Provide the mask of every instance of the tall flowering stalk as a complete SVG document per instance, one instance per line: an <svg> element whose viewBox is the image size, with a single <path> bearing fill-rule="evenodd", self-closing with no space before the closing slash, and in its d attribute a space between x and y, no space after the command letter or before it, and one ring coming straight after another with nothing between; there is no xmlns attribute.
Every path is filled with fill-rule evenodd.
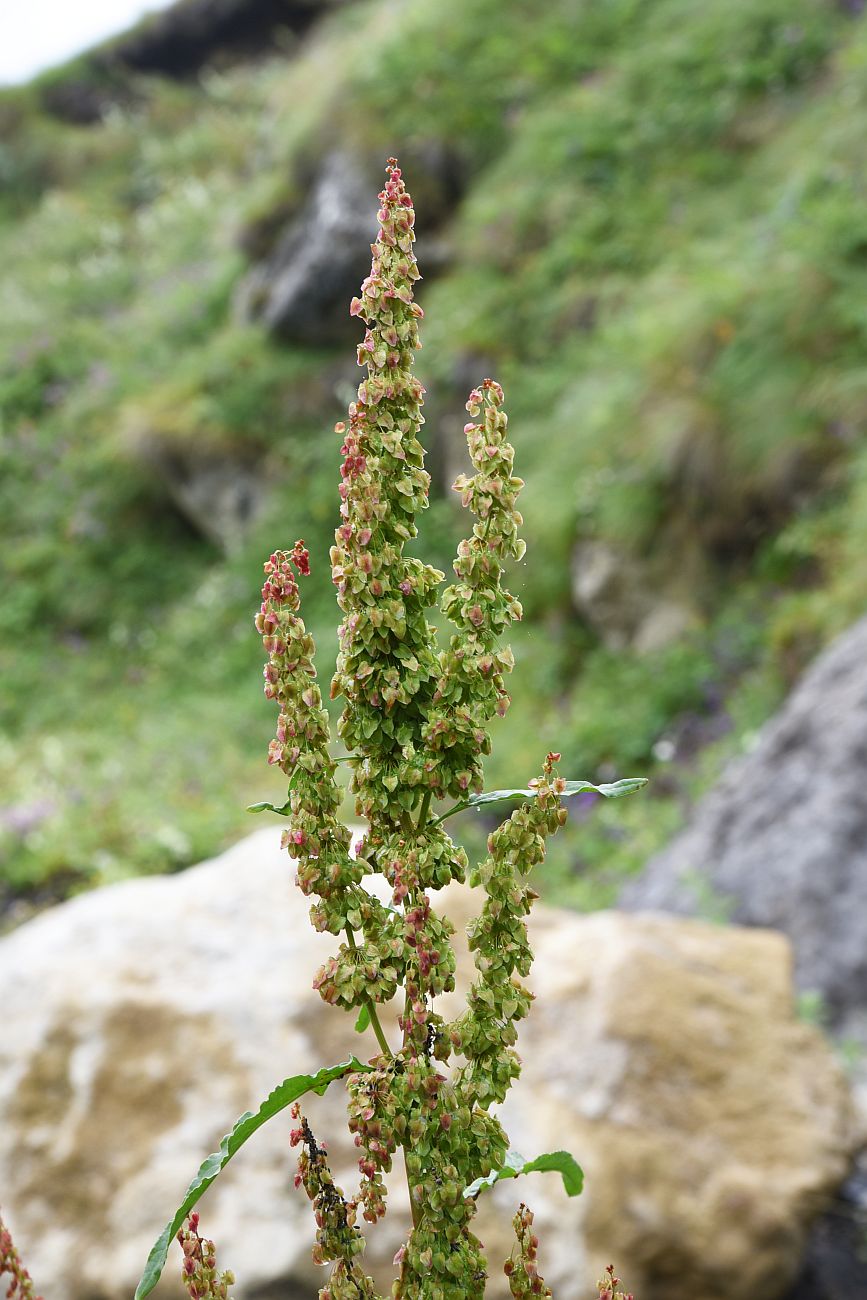
<svg viewBox="0 0 867 1300"><path fill-rule="evenodd" d="M469 394L464 432L474 472L454 484L474 522L454 561L455 582L439 594L444 574L406 553L430 490L419 433L424 390L412 370L422 310L415 302L414 211L399 168L392 158L380 202L371 269L349 311L365 325L357 361L367 369L345 421L335 427L341 438L340 518L330 559L342 618L331 698L344 700L337 728L351 767L350 790L366 830L353 856L340 802L327 713L315 678L313 641L300 615L299 580L311 570L304 542L269 556L256 624L266 650L265 691L280 711L268 759L289 777L283 842L297 861L297 884L311 900L311 923L341 940L312 982L325 1002L358 1014L356 1029L372 1028L377 1046L373 1056L283 1081L255 1115L244 1116L204 1165L154 1249L136 1297L142 1300L160 1275L167 1242L207 1186L252 1130L291 1103L296 1122L291 1141L301 1148L298 1177L313 1205L317 1229L314 1260L332 1269L319 1300L379 1299L362 1263L365 1241L358 1219L374 1225L387 1211L386 1176L402 1152L411 1206L412 1226L395 1259L394 1300L476 1300L483 1296L489 1267L472 1227L477 1197L488 1184L539 1168L559 1170L569 1195L581 1190L581 1171L567 1152L554 1152L526 1162L508 1149L508 1138L492 1110L518 1076L517 1027L533 1000L523 982L533 961L525 920L537 895L526 878L545 858L547 840L566 820L563 798L588 789L619 796L644 783L633 780L600 787L563 780L552 752L526 790L483 793L483 758L490 750L489 723L510 704L505 682L514 660L501 639L522 608L503 583L507 564L524 554L517 500L523 482L515 476L502 387L488 378ZM343 1079L360 1175L356 1193L348 1197L334 1184L326 1154L297 1105L299 1096ZM468 877L485 898L468 935L477 970L463 1011L449 1023L437 1009L437 997L454 989L453 925L433 904L437 890ZM488 839L488 857L472 870L443 825L451 812L510 799L521 803ZM523 1205L515 1220L516 1244L505 1266L514 1296L550 1295L537 1271L532 1215ZM442 649L428 613L437 603L454 630ZM384 904L365 887L368 876L383 876L392 897ZM397 994L396 1033L386 1035L380 1014Z"/></svg>

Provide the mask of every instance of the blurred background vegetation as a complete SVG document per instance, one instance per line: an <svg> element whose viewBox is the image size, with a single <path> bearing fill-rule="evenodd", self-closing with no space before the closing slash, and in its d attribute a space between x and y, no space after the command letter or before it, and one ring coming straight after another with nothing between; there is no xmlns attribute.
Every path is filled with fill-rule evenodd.
<svg viewBox="0 0 867 1300"><path fill-rule="evenodd" d="M248 38L173 40L164 17L27 85L0 92L0 565L0 907L8 923L34 906L127 874L182 869L255 827L244 805L280 794L280 779L264 763L274 710L261 696L261 647L252 625L264 556L303 535L314 554L305 607L326 688L335 652L336 609L326 559L336 516L339 440L332 432L357 381L347 294L334 310L327 261L310 301L275 302L274 284L312 248L331 177L340 196L358 173L373 196L386 155L399 155L419 213L424 345L416 368L428 391L426 438L435 487L419 549L446 570L464 523L448 484L462 467L462 403L469 386L491 373L505 385L521 476L528 556L512 577L526 614L515 636L514 706L498 728L488 784L524 784L549 748L561 749L569 777L652 776L649 794L619 805L579 808L540 885L549 901L596 907L670 835L726 757L747 745L817 649L863 610L867 593L867 205L867 18L857 0L548 0L365 0L264 6L236 1ZM366 273L363 251L349 283Z"/></svg>

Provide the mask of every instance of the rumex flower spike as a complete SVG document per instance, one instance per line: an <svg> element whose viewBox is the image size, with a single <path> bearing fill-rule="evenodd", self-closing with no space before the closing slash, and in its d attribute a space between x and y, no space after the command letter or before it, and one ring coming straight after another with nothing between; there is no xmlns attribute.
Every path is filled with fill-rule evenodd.
<svg viewBox="0 0 867 1300"><path fill-rule="evenodd" d="M359 1262L365 1246L364 1237L356 1226L357 1202L346 1199L332 1177L324 1147L317 1142L297 1102L291 1113L296 1125L290 1136L291 1145L300 1147L296 1186L303 1186L313 1205L317 1228L313 1257L314 1264L333 1264L328 1283L319 1292L320 1300L379 1300L372 1281L363 1271Z"/></svg>
<svg viewBox="0 0 867 1300"><path fill-rule="evenodd" d="M336 766L329 753L329 728L315 676L313 640L300 615L300 598L297 576L310 573L309 554L300 540L291 551L275 551L266 563L261 607L255 621L269 656L264 672L266 697L274 699L280 708L276 736L269 748L269 762L280 767L291 779L289 828L284 834L284 843L298 860L298 881L304 893L319 895L322 902L312 910L315 926L337 933L344 928L353 897L349 887L360 880L364 869L349 858L350 833L336 817L341 797L335 779Z"/></svg>
<svg viewBox="0 0 867 1300"><path fill-rule="evenodd" d="M213 1241L202 1238L198 1232L200 1217L198 1213L194 1212L188 1216L187 1225L178 1232L177 1239L183 1251L183 1261L181 1275L184 1286L190 1300L229 1300L229 1289L235 1282L234 1274L227 1270L219 1273L216 1262L216 1249Z"/></svg>
<svg viewBox="0 0 867 1300"><path fill-rule="evenodd" d="M283 843L298 861L297 879L302 892L317 899L311 907L311 920L317 929L333 932L366 930L366 942L343 944L338 954L323 966L313 983L325 1000L348 1008L360 1006L365 999L387 1000L394 994L400 974L399 953L389 942L394 925L386 909L359 886L368 868L364 859L354 860L350 853L351 834L338 818L340 794L335 777L336 765L329 752L329 727L315 675L313 641L299 613L300 599L297 576L310 573L309 554L300 540L291 551L276 551L266 563L261 607L255 621L269 655L265 670L265 694L279 705L277 734L270 747L268 758L291 778L289 828L283 833Z"/></svg>
<svg viewBox="0 0 867 1300"><path fill-rule="evenodd" d="M615 1276L614 1265L608 1265L604 1275L597 1283L598 1293L598 1300L634 1300L632 1293L625 1293L619 1289L621 1279Z"/></svg>
<svg viewBox="0 0 867 1300"><path fill-rule="evenodd" d="M514 1048L517 1022L528 1014L532 996L516 977L529 974L532 958L525 918L538 894L523 879L532 867L544 861L547 836L564 824L567 815L559 799L566 783L554 772L560 754L548 754L541 777L530 783L537 793L534 801L519 808L488 838L489 856L471 877L471 883L483 884L487 897L480 916L467 929L478 973L467 997L467 1011L449 1027L453 1046L467 1057L467 1064L458 1074L458 1089L466 1098L484 1107L503 1101L513 1079L519 1075L520 1063Z"/></svg>
<svg viewBox="0 0 867 1300"><path fill-rule="evenodd" d="M470 538L461 542L453 568L459 581L443 592L442 609L457 629L441 658L434 710L424 736L437 758L440 785L453 797L482 789L482 756L490 751L490 739L486 727L495 714L503 716L510 702L504 679L515 663L508 647L498 647L507 625L523 617L520 602L502 586L503 567L510 558L521 559L525 548L517 532L523 520L515 505L523 481L513 476L514 449L506 438L507 417L503 408L503 389L489 378L468 396L467 411L481 421L468 423L464 428L475 476L460 475L453 486L476 518Z"/></svg>
<svg viewBox="0 0 867 1300"><path fill-rule="evenodd" d="M423 388L412 372L421 310L413 299L413 286L419 275L414 255L414 212L398 166L391 158L378 214L380 226L370 272L350 308L367 326L358 361L368 369L346 423L336 426L342 438L341 520L332 550L332 572L344 618L332 694L347 700L338 731L348 747L363 757L353 773L358 812L369 820L371 848L424 797L426 779L421 740L438 674L435 634L425 615L443 575L438 571L404 555L404 543L416 535L416 515L428 505L429 479L419 438Z"/></svg>
<svg viewBox="0 0 867 1300"><path fill-rule="evenodd" d="M516 1238L516 1242L509 1259L503 1268L508 1278L511 1292L515 1300L528 1300L532 1297L551 1297L552 1293L538 1272L536 1260L537 1256L538 1240L532 1230L533 1213L522 1203L513 1221Z"/></svg>

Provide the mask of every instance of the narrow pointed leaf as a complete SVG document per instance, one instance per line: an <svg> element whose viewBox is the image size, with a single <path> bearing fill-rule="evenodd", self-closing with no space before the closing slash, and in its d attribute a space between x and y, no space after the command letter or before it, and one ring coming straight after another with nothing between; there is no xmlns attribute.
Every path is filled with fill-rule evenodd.
<svg viewBox="0 0 867 1300"><path fill-rule="evenodd" d="M287 797L286 801L280 806L266 801L257 802L247 806L247 812L258 813L268 811L287 817L291 815L291 799ZM287 795L292 791L304 768L299 764L294 769L289 776L287 784Z"/></svg>
<svg viewBox="0 0 867 1300"><path fill-rule="evenodd" d="M567 1196L573 1197L579 1194L583 1187L583 1171L571 1155L563 1150L547 1153L527 1162L518 1152L510 1150L506 1155L504 1166L484 1177L480 1177L464 1189L464 1198L476 1197L484 1188L492 1186L499 1181L538 1171L554 1171L560 1173Z"/></svg>
<svg viewBox="0 0 867 1300"><path fill-rule="evenodd" d="M354 1027L356 1032L363 1033L368 1027L370 1023L370 1012L368 1004L363 1004L360 1010Z"/></svg>
<svg viewBox="0 0 867 1300"><path fill-rule="evenodd" d="M582 793L596 793L608 798L618 798L634 792L647 784L647 778L626 778L613 783L596 785L587 781L567 781L561 797L567 798ZM459 812L501 802L536 798L537 791L531 787L506 789L476 794L450 808L436 820L440 822Z"/></svg>
<svg viewBox="0 0 867 1300"><path fill-rule="evenodd" d="M269 802L262 801L247 806L246 811L253 813L272 812L282 816L289 816L291 811L290 803L288 800L283 806L277 806Z"/></svg>
<svg viewBox="0 0 867 1300"><path fill-rule="evenodd" d="M151 1292L157 1283L165 1265L170 1244L193 1207L240 1147L265 1123L305 1093L312 1092L322 1095L331 1082L351 1072L369 1072L371 1068L353 1056L334 1067L325 1067L313 1074L300 1074L286 1079L274 1089L256 1112L247 1112L238 1119L231 1131L222 1139L219 1150L209 1155L200 1167L176 1212L151 1249L143 1274L135 1293L135 1300L141 1300Z"/></svg>

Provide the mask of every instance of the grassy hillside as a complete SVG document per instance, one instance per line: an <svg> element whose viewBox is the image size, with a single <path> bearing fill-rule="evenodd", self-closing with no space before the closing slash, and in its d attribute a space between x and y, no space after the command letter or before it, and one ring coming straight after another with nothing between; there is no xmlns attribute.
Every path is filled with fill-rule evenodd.
<svg viewBox="0 0 867 1300"><path fill-rule="evenodd" d="M462 522L443 485L459 460L461 391L489 372L504 382L523 477L528 560L513 576L527 614L516 640L515 701L488 769L491 784L524 782L554 746L573 776L653 775L649 797L582 813L542 884L550 898L595 905L677 825L691 796L755 730L820 644L862 612L867 594L867 452L863 433L867 403L867 19L831 0L553 0L542 9L527 0L369 0L338 8L283 51L181 81L137 74L95 123L56 117L49 89L98 75L85 63L0 97L0 410L0 546L4 595L0 610L0 851L6 894L39 899L129 873L184 867L251 827L243 805L278 790L263 761L273 717L260 692L260 647L251 623L264 554L303 535L317 565L305 608L329 675L336 613L326 568L335 515L339 442L330 431L351 390L353 341L282 342L243 312L238 286L302 207L322 161L336 146L366 159L400 155L423 220L428 196L437 266L421 298L427 313L418 370L429 391L437 492L422 542L430 559L447 569ZM260 506L249 526L223 537L184 504L173 478L208 471L251 476ZM616 576L601 609L572 591L575 554L587 568L604 559ZM430 157L446 158L446 188L427 174ZM651 636L648 611L669 615Z"/></svg>

